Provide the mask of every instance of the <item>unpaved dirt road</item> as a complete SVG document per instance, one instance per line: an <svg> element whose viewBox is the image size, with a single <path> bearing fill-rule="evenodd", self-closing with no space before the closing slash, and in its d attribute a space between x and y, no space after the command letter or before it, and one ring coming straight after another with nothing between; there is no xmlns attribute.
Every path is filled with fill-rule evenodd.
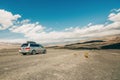
<svg viewBox="0 0 120 80"><path fill-rule="evenodd" d="M26 56L20 55L17 51L17 49L4 49L0 50L0 80L120 80L120 50L76 50L58 49L47 49L47 54L28 55ZM88 57L87 59L85 56L86 54Z"/></svg>

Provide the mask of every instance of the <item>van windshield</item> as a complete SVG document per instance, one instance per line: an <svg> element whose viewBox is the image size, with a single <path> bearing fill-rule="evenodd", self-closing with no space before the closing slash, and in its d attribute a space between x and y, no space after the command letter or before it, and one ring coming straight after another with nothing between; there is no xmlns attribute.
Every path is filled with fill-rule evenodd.
<svg viewBox="0 0 120 80"><path fill-rule="evenodd" d="M27 44L22 44L21 47L27 47L29 45Z"/></svg>

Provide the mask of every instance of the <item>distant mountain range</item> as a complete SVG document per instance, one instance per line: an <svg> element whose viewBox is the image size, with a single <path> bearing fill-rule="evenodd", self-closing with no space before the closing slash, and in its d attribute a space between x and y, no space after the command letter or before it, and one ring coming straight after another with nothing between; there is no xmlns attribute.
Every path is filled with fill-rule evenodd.
<svg viewBox="0 0 120 80"><path fill-rule="evenodd" d="M56 46L52 46L48 48L58 48L71 49L120 49L120 35L113 35L111 36L107 36L99 38L95 38L90 40L82 41L70 44L59 46L61 45Z"/></svg>

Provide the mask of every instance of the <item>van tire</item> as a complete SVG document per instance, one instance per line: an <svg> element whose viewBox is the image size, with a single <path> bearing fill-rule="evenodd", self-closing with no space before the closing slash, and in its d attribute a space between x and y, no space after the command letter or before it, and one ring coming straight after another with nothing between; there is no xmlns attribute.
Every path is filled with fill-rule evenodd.
<svg viewBox="0 0 120 80"><path fill-rule="evenodd" d="M47 51L45 50L44 49L43 54L46 54Z"/></svg>
<svg viewBox="0 0 120 80"><path fill-rule="evenodd" d="M28 55L26 53L22 53L24 55Z"/></svg>
<svg viewBox="0 0 120 80"><path fill-rule="evenodd" d="M36 51L34 49L32 52L32 55L35 55L36 53Z"/></svg>

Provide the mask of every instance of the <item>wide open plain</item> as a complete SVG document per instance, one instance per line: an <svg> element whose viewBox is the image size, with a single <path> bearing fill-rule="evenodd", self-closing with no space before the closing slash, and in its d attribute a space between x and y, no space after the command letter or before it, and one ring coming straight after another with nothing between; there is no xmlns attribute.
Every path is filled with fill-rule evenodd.
<svg viewBox="0 0 120 80"><path fill-rule="evenodd" d="M53 49L48 48L46 54L28 55L24 56L18 53L18 49L20 48L1 48L0 51L0 80L120 80L120 50L79 50L61 49Z"/></svg>

